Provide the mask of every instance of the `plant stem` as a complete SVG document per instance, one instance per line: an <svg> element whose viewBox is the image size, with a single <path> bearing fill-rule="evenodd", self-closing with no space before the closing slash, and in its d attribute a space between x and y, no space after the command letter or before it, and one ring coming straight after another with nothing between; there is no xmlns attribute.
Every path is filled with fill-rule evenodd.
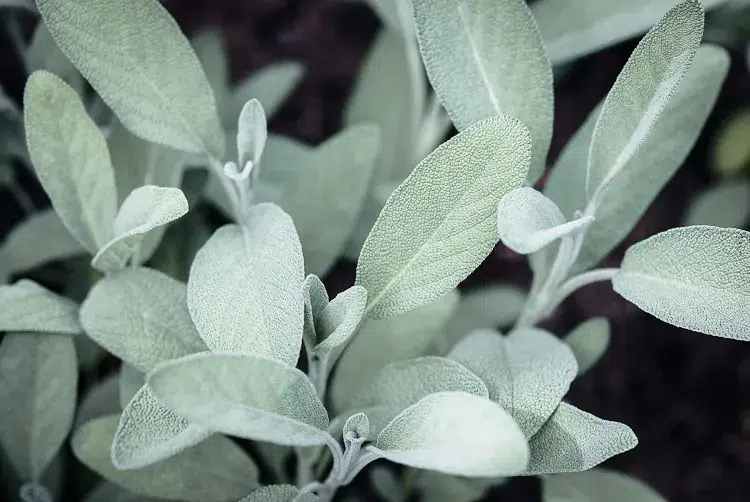
<svg viewBox="0 0 750 502"><path fill-rule="evenodd" d="M619 269L617 268L605 268L601 269L597 269L582 273L569 279L561 285L556 293L554 301L550 303L548 310L550 313L571 294L582 287L597 282L611 280Z"/></svg>

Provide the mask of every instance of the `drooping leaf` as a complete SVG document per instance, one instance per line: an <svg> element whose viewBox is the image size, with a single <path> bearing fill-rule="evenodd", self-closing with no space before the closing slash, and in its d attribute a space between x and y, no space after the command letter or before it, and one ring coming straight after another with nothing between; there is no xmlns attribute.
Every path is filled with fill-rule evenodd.
<svg viewBox="0 0 750 502"><path fill-rule="evenodd" d="M81 307L80 319L86 333L99 344L118 357L145 372L164 361L207 350L192 322L187 307L185 285L157 271L145 268L130 268L120 272L109 275L95 285Z"/></svg>
<svg viewBox="0 0 750 502"><path fill-rule="evenodd" d="M616 455L634 448L638 442L632 430L624 424L603 420L563 402L529 443L531 454L525 475L532 475L549 473L585 471Z"/></svg>
<svg viewBox="0 0 750 502"><path fill-rule="evenodd" d="M260 488L238 502L314 502L318 499L313 494L309 493L300 494L300 490L296 487L292 485L271 485Z"/></svg>
<svg viewBox="0 0 750 502"><path fill-rule="evenodd" d="M555 203L531 187L522 187L508 193L501 200L498 207L498 230L501 240L506 246L520 254L529 254L534 253L556 240L572 235L584 229L594 221L594 216L582 216L571 221L567 222L564 216Z"/></svg>
<svg viewBox="0 0 750 502"><path fill-rule="evenodd" d="M525 469L529 456L529 450L523 433L510 415L496 404L484 398L461 392L441 392L427 396L401 413L378 436L376 446L368 449L391 461L414 467L428 469L450 474L484 477L517 474Z"/></svg>
<svg viewBox="0 0 750 502"><path fill-rule="evenodd" d="M188 283L188 308L193 321L206 344L211 350L269 356L294 366L297 361L302 341L304 303L300 286L304 278L304 266L301 246L291 218L274 204L263 203L251 207L246 225L227 225L219 229L197 254L193 262Z"/></svg>
<svg viewBox="0 0 750 502"><path fill-rule="evenodd" d="M358 263L356 283L368 290L368 314L375 319L394 316L435 300L455 287L485 259L497 243L496 213L498 200L512 189L519 187L525 177L530 159L530 139L524 125L507 115L487 119L470 127L438 148L415 168L411 175L393 192L365 243Z"/></svg>
<svg viewBox="0 0 750 502"><path fill-rule="evenodd" d="M297 86L304 73L304 68L299 62L288 61L275 63L256 71L233 87L225 115L224 123L235 125L241 110L245 103L252 99L256 99L261 103L268 117L273 117Z"/></svg>
<svg viewBox="0 0 750 502"><path fill-rule="evenodd" d="M729 57L725 50L713 45L704 45L698 49L692 66L640 147L631 159L603 190L595 214L596 220L588 229L581 252L573 268L573 273L581 272L595 265L615 247L631 230L651 202L684 161L700 133L717 97L729 67ZM572 217L575 211L584 209L586 205L585 190L585 168L589 144L599 113L598 109L592 113L563 153L551 173L545 192L548 197L555 201L567 217Z"/></svg>
<svg viewBox="0 0 750 502"><path fill-rule="evenodd" d="M116 211L116 193L113 170L105 140L97 127L88 116L78 95L58 77L45 71L36 71L27 82L24 95L24 112L27 143L34 168L42 185L49 196L53 206L72 235L92 254L108 241Z"/></svg>
<svg viewBox="0 0 750 502"><path fill-rule="evenodd" d="M79 306L75 302L56 294L29 280L23 279L11 285L0 285L0 331L32 331L36 332L70 334L74 335L82 332L78 317Z"/></svg>
<svg viewBox="0 0 750 502"><path fill-rule="evenodd" d="M666 502L666 499L644 483L633 477L625 474L607 469L596 468L583 472L544 476L542 481L543 502L597 502L604 500L611 502Z"/></svg>
<svg viewBox="0 0 750 502"><path fill-rule="evenodd" d="M0 443L11 464L23 480L38 480L59 450L72 426L75 411L78 375L75 349L72 340L68 337L44 334L12 333L6 335L0 345L0 422Z"/></svg>
<svg viewBox="0 0 750 502"><path fill-rule="evenodd" d="M742 228L750 215L750 186L743 180L729 180L712 187L701 193L690 203L686 214L683 218L683 224L687 226L700 225L707 225L732 228Z"/></svg>
<svg viewBox="0 0 750 502"><path fill-rule="evenodd" d="M305 446L319 445L327 443L328 414L317 396L315 388L304 373L280 361L262 356L202 353L165 363L157 367L148 377L148 384L159 398L171 409L208 428L236 436L284 445Z"/></svg>
<svg viewBox="0 0 750 502"><path fill-rule="evenodd" d="M139 246L146 234L154 229L165 225L181 217L188 212L188 202L180 188L167 188L148 185L136 189L125 199L118 213L113 225L113 233L115 237L99 250L92 260L92 266L103 272L112 272L122 269L133 256L139 255ZM136 257L137 262L141 261Z"/></svg>
<svg viewBox="0 0 750 502"><path fill-rule="evenodd" d="M428 304L395 317L379 320L366 320L352 341L348 345L335 369L329 394L335 410L343 411L359 388L390 362L406 360L423 355L427 352L434 340L440 336L447 320L455 310L459 296L456 290Z"/></svg>
<svg viewBox="0 0 750 502"><path fill-rule="evenodd" d="M611 280L615 291L641 309L670 324L711 335L741 340L750 340L750 283L747 279L750 268L750 233L742 230L705 226L691 226L668 230L629 247L618 273Z"/></svg>
<svg viewBox="0 0 750 502"><path fill-rule="evenodd" d="M140 137L192 153L204 153L221 159L225 144L211 87L194 52L175 21L159 3L153 0L134 0L124 3L117 0L38 0L37 5L45 23L60 48L115 113L127 128Z"/></svg>
<svg viewBox="0 0 750 502"><path fill-rule="evenodd" d="M608 320L604 317L596 317L586 321L578 326L565 337L564 341L569 346L576 358L578 365L578 373L579 375L585 372L598 362L605 352L609 344L610 336L610 326Z"/></svg>
<svg viewBox="0 0 750 502"><path fill-rule="evenodd" d="M666 13L660 22L642 39L624 67L604 102L593 132L589 154L586 181L586 199L596 205L601 198L601 191L629 162L644 142L693 62L694 56L702 37L704 20L704 12L698 0L684 0Z"/></svg>
<svg viewBox="0 0 750 502"><path fill-rule="evenodd" d="M457 3L452 0L414 0L414 11L418 37L427 72L438 96L458 129L463 130L478 121L491 116L503 114L515 117L528 127L532 142L532 155L528 178L529 184L533 184L543 172L552 132L553 106L552 71L539 30L524 0L467 0Z"/></svg>
<svg viewBox="0 0 750 502"><path fill-rule="evenodd" d="M116 414L91 421L79 428L73 435L72 444L73 452L80 461L106 479L130 491L146 496L179 500L187 502L204 502L208 500L219 502L234 502L257 487L257 467L244 451L227 438L216 436L178 455L148 467L134 470L119 470L112 465L110 458L110 446L119 419Z"/></svg>

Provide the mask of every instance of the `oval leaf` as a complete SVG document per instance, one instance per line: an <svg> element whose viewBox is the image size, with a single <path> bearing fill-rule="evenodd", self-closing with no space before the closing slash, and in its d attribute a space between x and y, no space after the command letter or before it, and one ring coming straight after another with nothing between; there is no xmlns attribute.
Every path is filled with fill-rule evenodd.
<svg viewBox="0 0 750 502"><path fill-rule="evenodd" d="M579 375L585 372L598 362L598 361L605 353L610 341L610 325L606 317L597 317L588 320L581 324L577 327L565 337L564 341L571 349L578 363L578 373Z"/></svg>
<svg viewBox="0 0 750 502"><path fill-rule="evenodd" d="M598 502L604 500L608 502L667 502L665 498L644 483L631 476L607 469L597 468L582 472L542 477L543 502Z"/></svg>
<svg viewBox="0 0 750 502"><path fill-rule="evenodd" d="M268 134L267 129L266 115L260 102L256 99L252 99L247 102L242 109L238 122L237 146L238 152L239 169L244 170L247 162L252 162L253 167L259 164L266 142Z"/></svg>
<svg viewBox="0 0 750 502"><path fill-rule="evenodd" d="M687 226L698 225L707 225L732 228L742 228L750 215L750 185L745 181L731 179L709 188L700 194L691 202L687 212L683 219L683 224Z"/></svg>

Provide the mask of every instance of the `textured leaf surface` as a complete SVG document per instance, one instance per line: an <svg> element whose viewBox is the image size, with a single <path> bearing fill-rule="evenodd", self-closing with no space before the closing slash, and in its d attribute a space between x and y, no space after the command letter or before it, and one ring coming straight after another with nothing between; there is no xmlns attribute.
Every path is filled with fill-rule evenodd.
<svg viewBox="0 0 750 502"><path fill-rule="evenodd" d="M113 228L115 237L99 250L92 260L92 266L104 272L116 271L124 267L132 256L137 253L140 243L149 231L167 224L179 218L188 212L188 202L180 188L168 188L148 185L136 189L125 199L115 219Z"/></svg>
<svg viewBox="0 0 750 502"><path fill-rule="evenodd" d="M256 99L260 102L268 116L273 117L297 86L304 73L304 67L298 62L287 61L274 63L255 72L240 82L232 89L227 110L226 123L234 125L244 104L251 99Z"/></svg>
<svg viewBox="0 0 750 502"><path fill-rule="evenodd" d="M750 187L746 182L739 180L729 180L712 187L700 194L691 202L687 212L683 219L683 224L687 226L698 225L707 225L732 228L742 228L750 215Z"/></svg>
<svg viewBox="0 0 750 502"><path fill-rule="evenodd" d="M108 241L116 211L116 192L112 165L105 140L96 125L88 116L78 94L58 77L45 71L36 71L27 82L24 94L24 120L29 151L33 165L40 181L51 200L53 206L72 235L92 254Z"/></svg>
<svg viewBox="0 0 750 502"><path fill-rule="evenodd" d="M123 362L120 368L118 383L121 408L124 409L131 400L145 383L145 374L129 363Z"/></svg>
<svg viewBox="0 0 750 502"><path fill-rule="evenodd" d="M56 75L62 79L77 91L81 90L83 82L81 76L70 61L60 50L46 26L42 23L38 23L35 29L26 51L25 56L27 70L31 73L37 70L45 70Z"/></svg>
<svg viewBox="0 0 750 502"><path fill-rule="evenodd" d="M346 348L336 368L329 394L335 410L342 411L359 387L370 380L381 369L391 362L410 359L425 354L435 339L441 335L444 325L455 309L459 295L455 289L447 295L435 301L401 315L381 320L366 320L354 338Z"/></svg>
<svg viewBox="0 0 750 502"><path fill-rule="evenodd" d="M699 0L684 0L664 15L662 19L640 42L621 72L604 102L593 133L588 161L586 192L588 200L598 200L598 192L623 169L642 145L691 65L703 33L704 13Z"/></svg>
<svg viewBox="0 0 750 502"><path fill-rule="evenodd" d="M204 502L208 500L219 502L234 502L257 487L257 467L244 451L227 438L216 436L174 457L145 468L133 470L118 470L110 461L110 447L118 422L118 415L109 415L89 422L78 429L72 437L72 448L76 457L88 467L110 481L139 495L193 502Z"/></svg>
<svg viewBox="0 0 750 502"><path fill-rule="evenodd" d="M136 0L125 3L115 0L38 0L37 5L44 21L61 49L121 120L132 132L145 139L166 144L178 149L198 153L205 152L215 157L222 157L224 140L210 86L195 54L177 24L160 4L152 0Z"/></svg>
<svg viewBox="0 0 750 502"><path fill-rule="evenodd" d="M610 325L606 317L596 317L586 321L578 326L565 337L564 341L569 346L576 358L578 365L578 373L579 375L585 372L598 362L608 348L610 339Z"/></svg>
<svg viewBox="0 0 750 502"><path fill-rule="evenodd" d="M297 487L290 485L271 485L260 488L238 502L314 502L318 499L313 494L307 493L300 495Z"/></svg>
<svg viewBox="0 0 750 502"><path fill-rule="evenodd" d="M369 315L375 319L394 316L435 300L455 287L483 261L494 247L498 239L496 224L497 204L501 197L524 182L530 158L530 139L524 125L507 115L487 119L472 126L439 147L415 168L411 175L391 195L363 247L358 264L356 282L368 290Z"/></svg>
<svg viewBox="0 0 750 502"><path fill-rule="evenodd" d="M619 271L612 280L614 290L643 310L670 324L707 334L741 340L750 340L750 283L747 279L750 268L750 233L742 230L705 226L692 226L668 230L636 244L628 249Z"/></svg>
<svg viewBox="0 0 750 502"><path fill-rule="evenodd" d="M422 56L432 85L458 130L463 130L478 121L494 115L506 114L517 118L528 127L532 142L532 155L528 181L533 184L543 172L552 132L553 106L552 72L539 30L524 0L414 0L414 13Z"/></svg>
<svg viewBox="0 0 750 502"><path fill-rule="evenodd" d="M247 226L227 225L216 231L194 259L188 283L188 307L194 323L206 344L212 350L269 356L294 366L297 362L302 340L304 302L300 286L304 278L304 266L301 246L291 218L274 204L263 203L250 208Z"/></svg>
<svg viewBox="0 0 750 502"><path fill-rule="evenodd" d="M95 285L81 307L81 322L87 334L99 344L118 357L145 372L160 362L205 350L205 346L193 325L187 310L185 285L160 272L145 268L132 268L107 276Z"/></svg>
<svg viewBox="0 0 750 502"><path fill-rule="evenodd" d="M10 462L23 480L38 480L62 445L72 425L75 411L78 375L76 355L72 339L63 336L23 333L6 334L0 347L0 437L0 443Z"/></svg>
<svg viewBox="0 0 750 502"><path fill-rule="evenodd" d="M457 475L487 477L514 474L523 470L527 464L529 453L525 437L511 416L499 406L484 398L461 392L442 392L429 395L405 410L390 423L380 434L375 448L368 448L383 457L401 464Z"/></svg>
<svg viewBox="0 0 750 502"><path fill-rule="evenodd" d="M607 469L596 468L585 472L546 476L542 478L543 502L597 502L604 500L611 502L666 502L666 499L644 483L631 476Z"/></svg>
<svg viewBox="0 0 750 502"><path fill-rule="evenodd" d="M159 398L171 409L206 427L232 435L284 445L307 446L323 444L327 441L328 414L317 396L315 388L304 373L277 360L259 356L203 353L163 364L148 376L148 384Z"/></svg>
<svg viewBox="0 0 750 502"><path fill-rule="evenodd" d="M64 297L58 295L29 280L23 279L11 285L0 285L0 331L30 331L50 333L77 334L83 332L78 320L78 304Z"/></svg>
<svg viewBox="0 0 750 502"><path fill-rule="evenodd" d="M256 99L251 99L242 108L238 122L237 144L239 167L242 171L246 165L250 160L255 165L259 164L267 139L267 124L265 112L260 102Z"/></svg>
<svg viewBox="0 0 750 502"><path fill-rule="evenodd" d="M529 442L531 453L528 468L525 474L531 475L549 473L585 471L616 455L634 448L638 442L632 430L624 424L603 420L563 402L556 411L533 438Z"/></svg>

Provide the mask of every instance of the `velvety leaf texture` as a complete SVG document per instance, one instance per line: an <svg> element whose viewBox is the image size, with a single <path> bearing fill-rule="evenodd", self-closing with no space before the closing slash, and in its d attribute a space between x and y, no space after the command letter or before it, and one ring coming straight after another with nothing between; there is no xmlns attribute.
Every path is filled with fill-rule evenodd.
<svg viewBox="0 0 750 502"><path fill-rule="evenodd" d="M496 224L497 204L502 196L523 183L530 160L530 139L526 128L517 120L507 116L498 116L479 122L443 144L417 166L410 176L392 193L364 245L358 262L356 282L368 290L368 313L373 318L383 318L397 315L435 300L455 287L483 261L494 247L498 239Z"/></svg>
<svg viewBox="0 0 750 502"><path fill-rule="evenodd" d="M300 491L297 487L290 485L271 485L260 488L238 502L314 502L318 499L313 494L307 493L300 495Z"/></svg>
<svg viewBox="0 0 750 502"><path fill-rule="evenodd" d="M75 334L81 333L82 329L78 319L78 305L74 302L56 294L29 280L23 279L11 285L0 285L0 331L30 331L50 333Z"/></svg>

